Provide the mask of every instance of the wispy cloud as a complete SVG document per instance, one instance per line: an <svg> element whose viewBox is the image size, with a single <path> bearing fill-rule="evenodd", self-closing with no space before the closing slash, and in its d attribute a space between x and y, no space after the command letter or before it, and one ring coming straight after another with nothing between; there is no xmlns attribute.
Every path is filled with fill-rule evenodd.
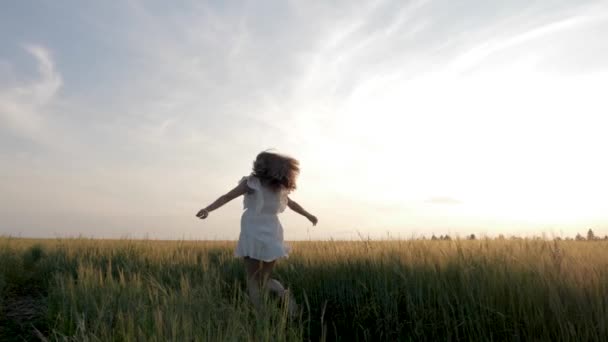
<svg viewBox="0 0 608 342"><path fill-rule="evenodd" d="M53 143L47 122L49 114L47 110L54 100L63 83L61 75L56 69L50 51L41 45L24 45L24 49L37 61L39 74L37 80L24 84L16 84L0 90L0 119L15 135L43 144Z"/></svg>
<svg viewBox="0 0 608 342"><path fill-rule="evenodd" d="M608 19L608 15L602 12L594 13L576 14L569 17L538 25L523 32L520 32L506 37L492 38L471 48L455 58L452 62L449 68L456 72L461 72L475 67L494 54L507 49L538 39L551 35L561 33L565 31L579 28L584 25L588 25Z"/></svg>

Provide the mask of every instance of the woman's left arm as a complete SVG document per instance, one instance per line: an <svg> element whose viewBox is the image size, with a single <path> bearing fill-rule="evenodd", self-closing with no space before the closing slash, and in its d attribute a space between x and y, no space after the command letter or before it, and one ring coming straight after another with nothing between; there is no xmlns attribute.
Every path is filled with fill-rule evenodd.
<svg viewBox="0 0 608 342"><path fill-rule="evenodd" d="M207 218L210 212L217 209L221 207L232 200L248 192L249 190L247 183L243 181L233 189L227 193L221 196L207 207L200 210L200 211L195 215L201 219Z"/></svg>

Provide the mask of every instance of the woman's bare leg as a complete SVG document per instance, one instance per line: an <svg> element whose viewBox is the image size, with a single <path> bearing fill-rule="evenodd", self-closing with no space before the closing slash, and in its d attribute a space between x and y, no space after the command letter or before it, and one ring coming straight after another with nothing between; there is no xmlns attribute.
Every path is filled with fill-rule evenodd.
<svg viewBox="0 0 608 342"><path fill-rule="evenodd" d="M263 263L262 270L264 282L265 287L271 291L276 293L282 300L286 302L289 313L291 316L295 316L297 313L297 305L295 300L288 290L286 290L282 284L277 280L271 277L272 271L275 265L274 261L271 263Z"/></svg>
<svg viewBox="0 0 608 342"><path fill-rule="evenodd" d="M267 283L268 289L278 294L281 299L286 302L289 313L291 316L295 316L297 313L298 307L294 297L288 290L284 288L282 284L276 279L270 278Z"/></svg>
<svg viewBox="0 0 608 342"><path fill-rule="evenodd" d="M264 284L264 274L263 270L264 262L253 258L245 257L244 259L247 276L247 286L249 295L256 309L260 309L260 302L261 290Z"/></svg>
<svg viewBox="0 0 608 342"><path fill-rule="evenodd" d="M247 277L248 291L251 299L256 307L259 308L260 295L261 289L267 288L271 291L276 293L280 298L288 302L288 307L290 315L295 315L297 310L297 305L294 298L283 286L279 281L270 277L276 261L266 262L246 257L245 261L247 272Z"/></svg>

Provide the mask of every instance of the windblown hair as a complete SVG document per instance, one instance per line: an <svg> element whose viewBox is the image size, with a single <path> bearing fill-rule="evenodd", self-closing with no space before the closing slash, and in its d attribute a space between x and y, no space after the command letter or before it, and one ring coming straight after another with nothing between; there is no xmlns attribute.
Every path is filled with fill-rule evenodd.
<svg viewBox="0 0 608 342"><path fill-rule="evenodd" d="M296 189L296 179L300 171L298 160L288 156L266 151L265 151L258 154L253 164L253 175L259 178L262 184L270 188L274 191L284 190L291 191Z"/></svg>

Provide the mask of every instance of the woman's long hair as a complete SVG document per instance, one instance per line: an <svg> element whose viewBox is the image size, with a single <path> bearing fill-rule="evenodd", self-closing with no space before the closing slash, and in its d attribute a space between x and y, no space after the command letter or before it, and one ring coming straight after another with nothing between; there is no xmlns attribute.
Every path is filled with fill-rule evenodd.
<svg viewBox="0 0 608 342"><path fill-rule="evenodd" d="M296 190L296 179L300 171L298 160L288 156L266 151L265 151L258 154L253 164L253 175L259 178L262 184L270 188L274 191L278 191L282 189L289 191Z"/></svg>

